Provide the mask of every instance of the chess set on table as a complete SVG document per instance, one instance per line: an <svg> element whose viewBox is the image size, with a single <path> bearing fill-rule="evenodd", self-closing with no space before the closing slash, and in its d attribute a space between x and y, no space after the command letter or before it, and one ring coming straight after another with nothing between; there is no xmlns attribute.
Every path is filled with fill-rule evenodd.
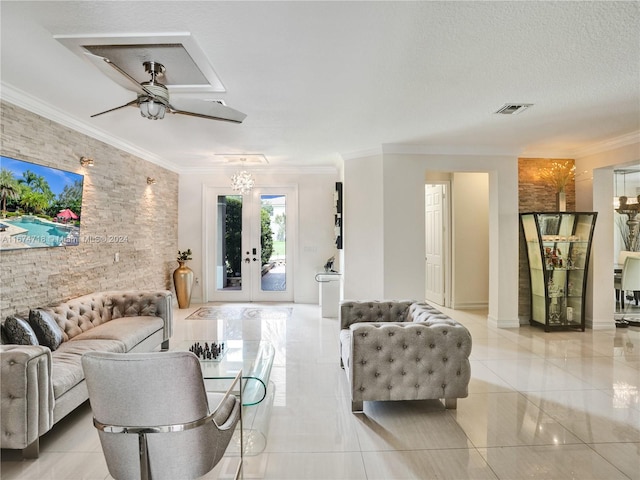
<svg viewBox="0 0 640 480"><path fill-rule="evenodd" d="M193 353L202 361L220 361L226 352L226 346L225 342L219 342L221 343L213 342L205 342L203 343L199 342L195 342L188 350Z"/></svg>

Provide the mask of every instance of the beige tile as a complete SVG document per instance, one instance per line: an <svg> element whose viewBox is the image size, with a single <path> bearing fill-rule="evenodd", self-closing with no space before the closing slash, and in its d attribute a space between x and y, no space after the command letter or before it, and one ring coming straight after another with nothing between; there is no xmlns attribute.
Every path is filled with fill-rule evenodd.
<svg viewBox="0 0 640 480"><path fill-rule="evenodd" d="M266 452L270 453L277 452L331 452L360 451L356 434L356 422L350 410L350 403L341 398L334 397L300 396L305 391L286 396L286 405L280 406L275 405L272 411Z"/></svg>
<svg viewBox="0 0 640 480"><path fill-rule="evenodd" d="M499 393L473 394L463 401L459 401L457 410L452 410L451 414L472 442L475 447L500 446L562 444L580 443L579 439L573 435L557 421L530 402L521 393Z"/></svg>
<svg viewBox="0 0 640 480"><path fill-rule="evenodd" d="M616 361L640 371L640 355L624 354L613 357ZM637 349L640 350L640 344Z"/></svg>
<svg viewBox="0 0 640 480"><path fill-rule="evenodd" d="M278 382L277 377L273 380L276 385L276 389L281 392L285 389L290 396L297 396L301 394L305 396L331 396L342 399L340 401L345 405L350 404L350 394L349 387L346 375L343 369L339 365L338 360L334 358L334 364L323 364L295 363L287 366L282 370L283 374Z"/></svg>
<svg viewBox="0 0 640 480"><path fill-rule="evenodd" d="M102 453L81 453L67 452L65 453L41 453L37 460L21 460L18 455L13 456L13 460L5 461L4 456L1 467L2 480L68 480L72 479L93 480L102 480L109 478L106 463Z"/></svg>
<svg viewBox="0 0 640 480"><path fill-rule="evenodd" d="M380 452L363 452L363 458L368 480L406 480L447 479L455 480L466 479L497 479L497 478L481 455L474 449L449 449L443 450L384 451Z"/></svg>
<svg viewBox="0 0 640 480"><path fill-rule="evenodd" d="M627 328L625 329L617 329L603 332L599 334L592 334L592 338L591 345L594 351L606 355L611 355L616 356L627 355L635 353L637 356L640 349L640 329L634 328Z"/></svg>
<svg viewBox="0 0 640 480"><path fill-rule="evenodd" d="M534 353L528 347L521 345L517 342L503 337L499 337L483 339L476 339L472 337L473 342L470 360L506 360L528 358L540 358Z"/></svg>
<svg viewBox="0 0 640 480"><path fill-rule="evenodd" d="M508 361L494 360L488 360L484 362L486 366L516 390L521 391L564 390L574 390L589 389L593 388L589 383L584 381L546 360L542 358L530 358L528 359L513 359Z"/></svg>
<svg viewBox="0 0 640 480"><path fill-rule="evenodd" d="M528 446L479 449L481 453L489 465L500 479L517 480L521 479L534 480L565 479L596 480L628 480L628 477L587 445L559 445L555 446Z"/></svg>
<svg viewBox="0 0 640 480"><path fill-rule="evenodd" d="M481 361L477 361L471 360L471 377L468 389L469 393L507 392L515 391L512 387L492 371Z"/></svg>
<svg viewBox="0 0 640 480"><path fill-rule="evenodd" d="M586 443L613 442L637 442L640 438L640 411L628 404L628 397L615 397L604 391L596 390L584 391L528 392L524 394L530 401Z"/></svg>
<svg viewBox="0 0 640 480"><path fill-rule="evenodd" d="M570 338L564 338L553 336L528 338L524 337L518 339L518 344L527 348L535 354L548 359L553 358L568 358L600 355L592 347L586 339L578 336L581 332L575 332L574 337Z"/></svg>
<svg viewBox="0 0 640 480"><path fill-rule="evenodd" d="M58 423L54 425L53 429L40 439L40 450L47 453L62 452L102 452L97 430L93 427L92 414L89 403L85 403L72 412Z"/></svg>
<svg viewBox="0 0 640 480"><path fill-rule="evenodd" d="M640 374L638 370L621 362L610 356L600 356L598 357L568 358L552 358L548 360L552 364L556 365L572 375L577 377L597 389L613 389L616 385L625 384L640 390Z"/></svg>
<svg viewBox="0 0 640 480"><path fill-rule="evenodd" d="M298 480L302 479L313 480L367 480L360 452L328 453L310 453L269 453L265 475L264 480Z"/></svg>
<svg viewBox="0 0 640 480"><path fill-rule="evenodd" d="M199 480L234 480L240 462L240 458L236 456L230 457L225 455L217 465L207 474L199 478ZM261 454L263 455L249 457L245 456L242 469L243 474L240 478L244 480L257 479L264 479L268 454Z"/></svg>
<svg viewBox="0 0 640 480"><path fill-rule="evenodd" d="M354 414L358 421L357 434L361 451L409 450L416 449L467 448L471 447L466 435L457 423L438 400L426 401L364 402L364 413Z"/></svg>
<svg viewBox="0 0 640 480"><path fill-rule="evenodd" d="M459 399L457 410L445 410L438 401L404 402L365 402L365 414L351 414L348 387L344 371L339 367L337 319L321 319L318 305L286 304L294 310L288 323L275 318L249 317L239 328L226 325L228 333L257 339L265 335L277 346L278 360L272 372L274 403L266 423L265 453L245 458L245 479L346 480L375 479L487 478L602 479L630 478L640 480L640 410L637 378L640 370L640 329L548 333L526 325L516 329L497 329L488 325L486 311L446 311L469 327L474 341L469 398ZM2 451L1 480L44 479L110 479L87 404L68 416L41 440L41 458L24 462L16 451ZM220 329L215 322L185 319L202 305L193 305L188 309L174 309L175 334L171 342L213 335ZM205 479L232 479L238 457L233 445L224 459ZM226 304L225 308L239 312L240 308L261 306L269 309L270 304Z"/></svg>
<svg viewBox="0 0 640 480"><path fill-rule="evenodd" d="M615 466L632 480L640 480L640 442L636 443L614 443L594 444L589 446L592 448L608 461Z"/></svg>

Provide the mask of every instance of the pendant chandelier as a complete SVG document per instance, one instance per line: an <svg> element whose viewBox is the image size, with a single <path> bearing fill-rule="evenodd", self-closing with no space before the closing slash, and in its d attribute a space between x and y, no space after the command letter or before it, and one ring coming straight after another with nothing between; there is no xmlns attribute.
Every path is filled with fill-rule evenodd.
<svg viewBox="0 0 640 480"><path fill-rule="evenodd" d="M253 177L250 173L245 170L241 170L234 174L231 178L231 186L234 191L239 191L242 195L249 193L252 189L254 187L255 181Z"/></svg>

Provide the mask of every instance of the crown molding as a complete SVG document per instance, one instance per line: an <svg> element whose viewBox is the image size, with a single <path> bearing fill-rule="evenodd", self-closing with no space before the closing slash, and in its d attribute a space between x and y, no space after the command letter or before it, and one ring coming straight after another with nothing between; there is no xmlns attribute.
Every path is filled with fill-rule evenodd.
<svg viewBox="0 0 640 480"><path fill-rule="evenodd" d="M353 159L370 157L375 156L379 156L383 154L382 146L375 148L364 150L350 152L344 153L340 155L343 160L349 160Z"/></svg>
<svg viewBox="0 0 640 480"><path fill-rule="evenodd" d="M265 174L272 175L276 174L283 175L307 175L328 174L332 175L338 173L338 168L334 166L278 166L276 165L262 166L226 165L212 165L214 166L196 167L181 167L179 174L189 175L190 174L210 174L231 175L239 170L245 170L253 174Z"/></svg>
<svg viewBox="0 0 640 480"><path fill-rule="evenodd" d="M377 156L390 155L454 155L477 156L508 156L517 157L519 152L515 149L503 149L492 147L462 146L437 146L410 144L393 144L383 144L379 147L375 148L341 154L344 160Z"/></svg>
<svg viewBox="0 0 640 480"><path fill-rule="evenodd" d="M518 149L474 146L457 146L453 145L449 146L401 144L382 144L382 154L424 155L454 155L477 156L508 156L517 157L519 153Z"/></svg>
<svg viewBox="0 0 640 480"><path fill-rule="evenodd" d="M91 126L76 118L61 112L50 104L34 97L21 90L3 82L0 85L2 93L2 100L41 116L76 131L138 157L160 166L176 173L180 173L176 166L148 151L137 147L121 139L112 136L101 130Z"/></svg>
<svg viewBox="0 0 640 480"><path fill-rule="evenodd" d="M569 151L558 149L543 149L541 150L527 150L519 155L518 154L518 158L529 159L537 159L541 158L548 159L575 159L573 151Z"/></svg>
<svg viewBox="0 0 640 480"><path fill-rule="evenodd" d="M634 144L640 144L640 131L635 131L627 134L612 138L574 151L572 156L575 158L580 158L612 150Z"/></svg>

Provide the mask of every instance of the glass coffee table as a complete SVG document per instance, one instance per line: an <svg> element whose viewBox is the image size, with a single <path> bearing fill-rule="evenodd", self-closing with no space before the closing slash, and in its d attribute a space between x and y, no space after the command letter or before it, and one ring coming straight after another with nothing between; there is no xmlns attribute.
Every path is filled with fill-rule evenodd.
<svg viewBox="0 0 640 480"><path fill-rule="evenodd" d="M253 406L259 404L266 398L270 375L275 353L273 346L267 341L227 340L229 341L219 343L225 346L218 359L208 359L200 358L201 367L207 391L224 392L229 382L233 380L239 371L243 369L243 406ZM198 341L201 345L206 342ZM187 351L194 341L187 347Z"/></svg>
<svg viewBox="0 0 640 480"><path fill-rule="evenodd" d="M209 350L213 350L212 344L219 348L224 347L217 358L207 358L204 354L198 355L200 362L206 390L210 392L225 392L240 370L243 370L242 381L242 390L244 450L244 455L256 455L262 452L266 446L266 439L270 417L270 411L273 404L274 386L269 380L275 355L275 350L272 344L266 341L254 340L226 340L214 341L202 339L180 341L173 350L185 350L190 351L196 343L203 347L206 343ZM239 441L236 447L239 453Z"/></svg>

